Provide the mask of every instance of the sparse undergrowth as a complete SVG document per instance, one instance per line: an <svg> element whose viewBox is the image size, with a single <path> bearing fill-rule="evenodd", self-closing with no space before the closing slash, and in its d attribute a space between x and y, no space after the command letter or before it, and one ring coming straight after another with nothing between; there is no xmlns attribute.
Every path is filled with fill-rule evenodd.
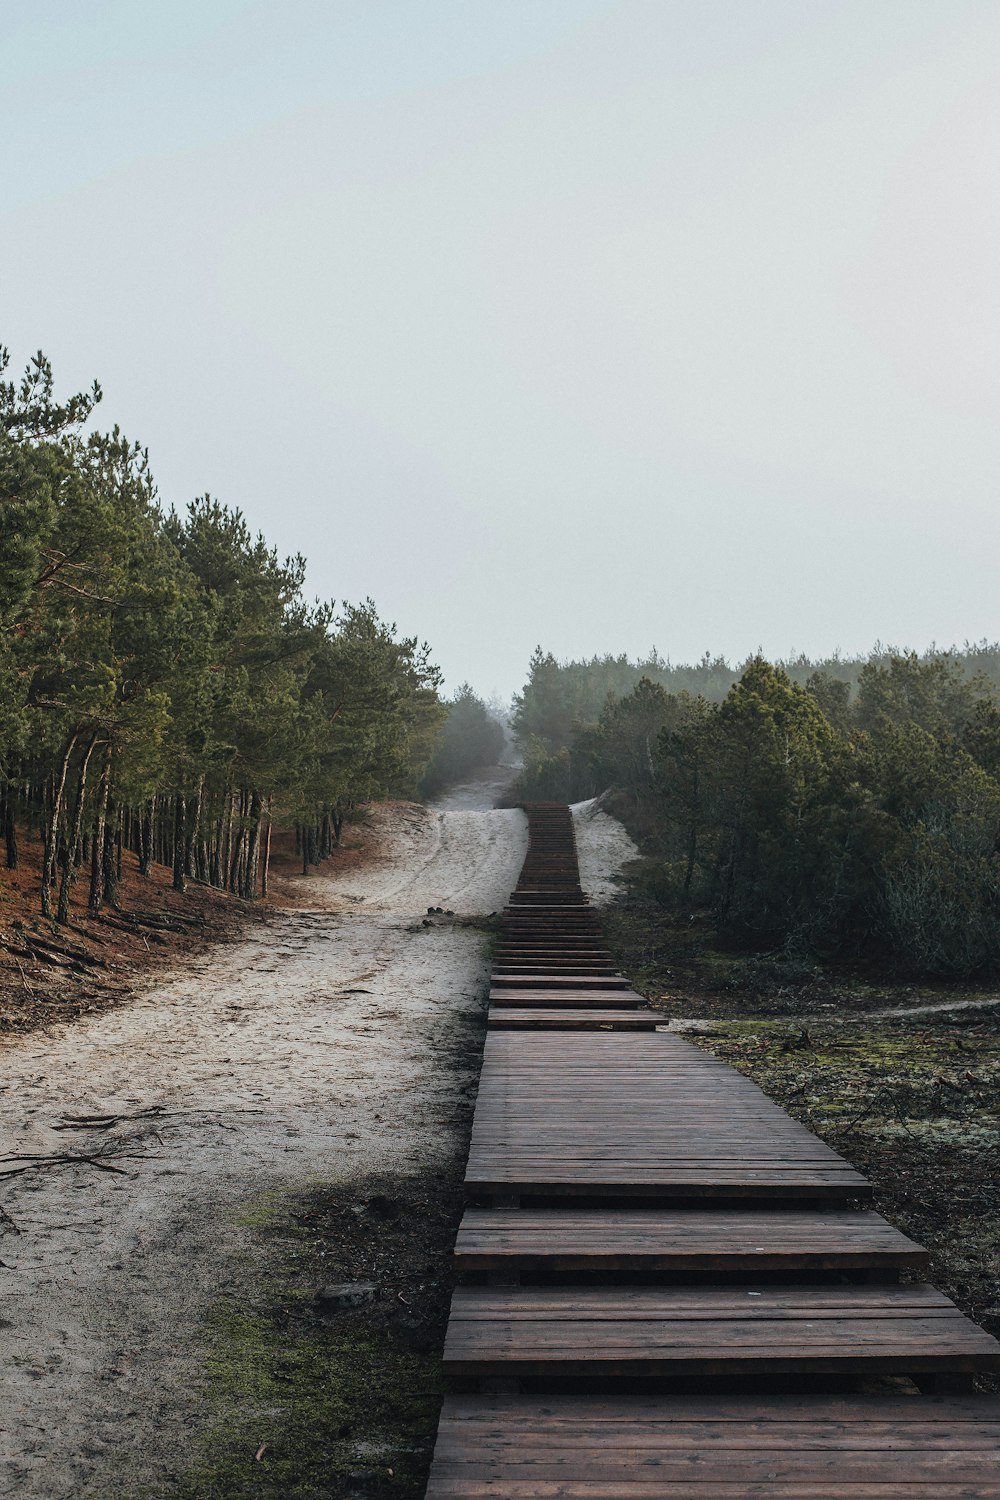
<svg viewBox="0 0 1000 1500"><path fill-rule="evenodd" d="M389 1178L318 1187L298 1199L267 1202L257 1224L264 1272L242 1306L217 1308L206 1333L206 1378L210 1417L195 1466L165 1493L176 1500L417 1500L425 1488L441 1397L441 1351L451 1289L451 1253L461 1202L459 1162L451 1169L426 1177ZM345 1283L374 1284L375 1292L358 1306L342 1309L323 1291Z"/></svg>
<svg viewBox="0 0 1000 1500"><path fill-rule="evenodd" d="M654 901L629 897L601 911L604 937L609 950L640 993L678 1018L748 1019L802 1015L835 1018L851 1014L861 1019L878 1011L971 1002L1000 1005L1000 989L962 981L901 979L872 967L838 967L824 963L807 951L792 947L775 951L750 951L721 942L706 913L687 918L675 916Z"/></svg>

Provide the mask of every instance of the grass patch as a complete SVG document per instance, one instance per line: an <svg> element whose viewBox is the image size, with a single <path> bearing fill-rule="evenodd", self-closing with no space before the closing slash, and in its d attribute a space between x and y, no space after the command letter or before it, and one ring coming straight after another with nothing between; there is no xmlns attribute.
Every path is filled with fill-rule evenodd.
<svg viewBox="0 0 1000 1500"><path fill-rule="evenodd" d="M425 1488L441 1400L441 1351L451 1287L451 1250L462 1197L451 1172L429 1178L381 1179L348 1185L318 1186L293 1199L268 1195L240 1217L254 1228L260 1269L241 1306L229 1302L215 1309L206 1328L205 1375L208 1421L192 1468L160 1493L181 1500L417 1500ZM322 1293L330 1284L374 1283L375 1293L359 1306L337 1311Z"/></svg>

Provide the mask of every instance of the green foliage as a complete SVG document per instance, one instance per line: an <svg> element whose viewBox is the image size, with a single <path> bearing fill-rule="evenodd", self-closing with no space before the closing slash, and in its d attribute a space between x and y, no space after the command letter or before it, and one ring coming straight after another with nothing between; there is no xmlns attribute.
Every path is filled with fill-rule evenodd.
<svg viewBox="0 0 1000 1500"><path fill-rule="evenodd" d="M118 848L131 843L146 869L153 858L172 864L178 889L191 875L251 897L266 886L268 827L275 816L294 817L304 833L306 867L337 837L346 810L374 796L411 793L427 768L444 711L428 649L380 620L374 605L311 606L303 599L304 559L282 559L238 512L205 495L180 514L161 511L145 450L114 431L81 435L100 391L56 401L49 363L39 354L20 383L0 380L0 618L0 813L10 865L17 862L15 815L45 842L42 908L47 913L58 869L67 890L86 849L91 855L91 909L114 897Z"/></svg>
<svg viewBox="0 0 1000 1500"><path fill-rule="evenodd" d="M866 721L881 712L923 721L919 699L955 724L979 701L1000 686L1000 643L982 642L947 651L930 650L921 656L879 646L866 658L844 658L837 654L818 662L802 656L777 663L792 683L809 689L818 699L827 719L844 729L856 712ZM515 699L511 725L523 749L536 739L549 755L572 745L580 726L596 724L609 698L624 699L644 678L673 695L689 694L720 704L751 663L752 658L737 666L707 652L696 664L673 664L653 650L646 658L632 661L624 655L561 662L538 646L530 659L527 683Z"/></svg>
<svg viewBox="0 0 1000 1500"><path fill-rule="evenodd" d="M594 724L575 724L569 745L552 750L540 737L528 740L520 795L572 798L612 787L623 794L630 821L647 836L646 889L679 910L709 909L721 931L749 943L827 954L889 953L919 971L960 976L1000 968L1000 703L985 671L966 672L954 657L878 654L857 673L857 691L828 672L811 672L799 683L783 668L754 657L720 702L685 692L673 694L647 676L622 698L609 697ZM536 677L558 675L559 668L536 662Z"/></svg>

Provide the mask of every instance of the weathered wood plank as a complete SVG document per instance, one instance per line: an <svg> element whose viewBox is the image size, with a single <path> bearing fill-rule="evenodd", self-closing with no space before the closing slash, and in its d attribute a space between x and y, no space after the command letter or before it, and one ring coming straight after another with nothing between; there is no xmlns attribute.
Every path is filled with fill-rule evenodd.
<svg viewBox="0 0 1000 1500"><path fill-rule="evenodd" d="M930 1286L777 1288L764 1285L758 1288L686 1287L572 1288L458 1288L454 1295L444 1352L445 1369L462 1376L550 1374L602 1376L610 1378L691 1374L982 1372L1000 1370L1000 1345Z"/></svg>
<svg viewBox="0 0 1000 1500"><path fill-rule="evenodd" d="M928 1398L846 1400L835 1398L647 1398L631 1395L622 1399L453 1397L445 1399L427 1500L504 1496L516 1500L709 1500L745 1500L751 1495L773 1500L935 1500L1000 1500L1000 1404L994 1396L941 1401Z"/></svg>
<svg viewBox="0 0 1000 1500"><path fill-rule="evenodd" d="M538 1029L555 1030L606 1029L649 1031L664 1023L663 1016L655 1012L634 1009L601 1007L596 1004L588 1008L575 1008L568 1005L562 1008L547 1008L543 1005L528 1007L505 1005L493 1005L490 1009L487 1023L490 1029Z"/></svg>
<svg viewBox="0 0 1000 1500"><path fill-rule="evenodd" d="M577 1271L618 1270L727 1272L764 1270L924 1270L929 1254L876 1213L844 1211L649 1211L515 1211L467 1209L459 1228L455 1249L458 1270Z"/></svg>

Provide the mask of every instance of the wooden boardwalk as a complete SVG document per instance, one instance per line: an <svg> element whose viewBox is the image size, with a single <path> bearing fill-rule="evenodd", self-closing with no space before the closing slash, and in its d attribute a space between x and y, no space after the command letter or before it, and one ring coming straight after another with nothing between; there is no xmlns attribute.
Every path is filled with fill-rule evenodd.
<svg viewBox="0 0 1000 1500"><path fill-rule="evenodd" d="M456 1242L457 1286L444 1351L452 1393L445 1402L428 1490L429 1500L486 1500L733 1500L751 1495L793 1500L1000 1500L1000 1400L971 1391L975 1374L1000 1370L1000 1346L924 1280L928 1254L869 1208L870 1187L852 1167L734 1070L668 1031L613 967L601 945L598 922L580 890L571 817L563 805L529 805L529 851L504 919L491 983L489 1026L466 1177L468 1205Z"/></svg>

